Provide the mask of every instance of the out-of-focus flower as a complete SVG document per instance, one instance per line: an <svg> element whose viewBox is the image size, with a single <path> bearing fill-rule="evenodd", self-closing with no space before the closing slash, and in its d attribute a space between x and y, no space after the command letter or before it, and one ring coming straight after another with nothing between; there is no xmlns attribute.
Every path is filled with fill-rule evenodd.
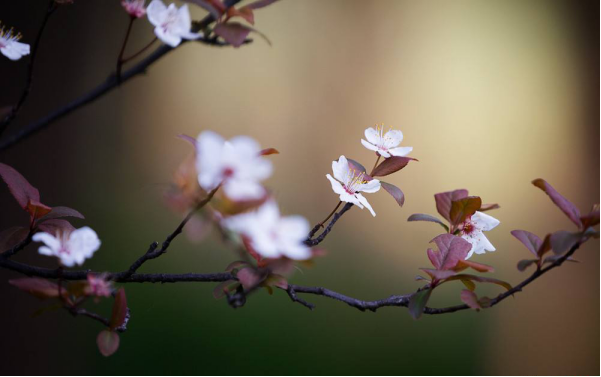
<svg viewBox="0 0 601 377"><path fill-rule="evenodd" d="M149 5L146 10L149 21L155 26L154 32L159 39L166 44L172 47L176 47L181 43L182 39L195 39L200 38L202 34L191 32L191 20L188 6L184 5L178 9L175 4L171 3L168 7L160 0L153 0Z"/></svg>
<svg viewBox="0 0 601 377"><path fill-rule="evenodd" d="M30 54L30 45L24 43L18 42L22 37L20 33L14 34L12 28L7 30L3 25L0 29L0 52L4 55L10 59L14 61L19 60L22 56Z"/></svg>
<svg viewBox="0 0 601 377"><path fill-rule="evenodd" d="M224 226L229 229L246 237L254 251L266 258L278 258L283 256L296 260L306 260L312 256L311 249L303 243L310 229L308 221L301 216L293 216L281 217L277 204L273 200L269 200L256 210L227 218L223 220Z"/></svg>
<svg viewBox="0 0 601 377"><path fill-rule="evenodd" d="M87 277L88 284L85 290L85 294L100 297L110 297L112 293L112 282L107 280L105 274L97 275L92 274L88 274Z"/></svg>
<svg viewBox="0 0 601 377"><path fill-rule="evenodd" d="M391 128L384 134L384 124L381 125L376 125L375 129L370 127L365 130L365 136L367 140L361 139L361 142L366 148L376 152L384 158L388 158L392 156L398 156L403 157L407 155L412 151L413 147L397 147L403 141L403 133L399 130L394 130Z"/></svg>
<svg viewBox="0 0 601 377"><path fill-rule="evenodd" d="M68 233L64 232L55 236L49 233L44 232L40 232L33 235L32 240L36 242L43 242L46 246L41 246L38 250L39 254L50 256L55 256L59 258L62 265L70 267L83 264L84 260L92 257L95 251L99 248L101 243L95 231L88 227L83 227Z"/></svg>
<svg viewBox="0 0 601 377"><path fill-rule="evenodd" d="M330 181L334 192L340 196L340 201L352 203L356 205L361 209L365 207L370 211L373 216L377 216L365 197L359 192L373 193L377 192L381 186L380 181L376 179L366 180L367 176L363 173L349 167L348 160L342 155L338 160L332 162L332 168L335 179L329 174L325 175Z"/></svg>
<svg viewBox="0 0 601 377"><path fill-rule="evenodd" d="M122 0L121 4L126 11L131 17L135 18L139 18L143 17L146 13L145 4L145 0Z"/></svg>
<svg viewBox="0 0 601 377"><path fill-rule="evenodd" d="M256 200L266 196L266 190L259 182L269 177L272 171L271 162L260 155L261 151L259 144L252 138L245 136L238 136L226 141L219 135L211 131L203 131L197 139L198 150L196 163L199 184L205 191L210 191L222 184L224 192L231 200L238 201Z"/></svg>
<svg viewBox="0 0 601 377"><path fill-rule="evenodd" d="M472 247L466 258L469 259L474 253L479 254L483 254L487 251L491 252L496 250L484 234L483 231L489 231L499 225L500 221L493 217L478 211L476 211L471 217L465 220L459 235L464 239L471 243Z"/></svg>

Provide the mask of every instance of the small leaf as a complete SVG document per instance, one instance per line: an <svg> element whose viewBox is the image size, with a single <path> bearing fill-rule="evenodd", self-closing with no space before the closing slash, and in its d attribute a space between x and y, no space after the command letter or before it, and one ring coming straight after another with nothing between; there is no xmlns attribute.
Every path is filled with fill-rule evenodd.
<svg viewBox="0 0 601 377"><path fill-rule="evenodd" d="M126 319L128 310L126 297L124 288L120 288L115 296L112 310L112 314L109 323L109 329L114 330L119 327L122 326Z"/></svg>
<svg viewBox="0 0 601 377"><path fill-rule="evenodd" d="M228 293L235 292L237 288L240 284L238 281L234 280L228 280L226 281L221 283L216 286L213 291L213 295L215 299L219 299L223 297Z"/></svg>
<svg viewBox="0 0 601 377"><path fill-rule="evenodd" d="M286 289L288 288L288 284L287 280L284 276L276 274L271 274L264 280L263 285L267 287L277 287L282 289Z"/></svg>
<svg viewBox="0 0 601 377"><path fill-rule="evenodd" d="M25 240L29 232L29 228L18 226L14 227L8 228L0 232L0 253L4 252L12 248L24 240Z"/></svg>
<svg viewBox="0 0 601 377"><path fill-rule="evenodd" d="M411 158L409 157L391 156L378 165L373 171L371 175L374 177L379 176L386 176L396 172L404 168L411 161L417 161L417 159Z"/></svg>
<svg viewBox="0 0 601 377"><path fill-rule="evenodd" d="M120 340L119 336L116 332L109 330L102 330L99 334L97 338L97 344L100 352L103 356L107 357L115 353L119 347Z"/></svg>
<svg viewBox="0 0 601 377"><path fill-rule="evenodd" d="M27 206L30 201L39 202L40 198L39 191L34 187L17 171L13 168L0 162L0 175L8 187L12 195L23 209L27 209Z"/></svg>
<svg viewBox="0 0 601 377"><path fill-rule="evenodd" d="M41 299L52 298L59 296L59 286L55 283L51 281L45 279L39 278L19 278L7 281L12 285Z"/></svg>
<svg viewBox="0 0 601 377"><path fill-rule="evenodd" d="M469 290L462 290L460 297L461 297L461 301L468 305L469 307L473 309L478 310L482 309L477 296L473 291Z"/></svg>
<svg viewBox="0 0 601 377"><path fill-rule="evenodd" d="M441 234L432 240L438 247L438 251L436 251L429 249L427 253L430 260L436 269L443 270L448 270L454 268L457 264L459 260L465 260L472 246L469 242L460 237L449 234Z"/></svg>
<svg viewBox="0 0 601 377"><path fill-rule="evenodd" d="M578 208L572 203L560 194L549 184L544 180L539 178L532 181L533 185L534 185L544 191L551 199L556 206L573 222L580 228L582 227L582 223L580 219L580 212Z"/></svg>
<svg viewBox="0 0 601 377"><path fill-rule="evenodd" d="M494 268L491 266L467 260L459 260L457 264L453 269L453 270L457 272L462 271L468 268L471 268L479 272L484 272L482 273L490 272L494 272Z"/></svg>
<svg viewBox="0 0 601 377"><path fill-rule="evenodd" d="M241 269L241 268L250 266L249 265L249 263L244 261L234 261L227 266L225 270L227 272L232 272L235 270Z"/></svg>
<svg viewBox="0 0 601 377"><path fill-rule="evenodd" d="M421 270L425 272L431 277L435 280L443 280L448 278L456 274L456 272L451 270L445 270L429 269L421 268Z"/></svg>
<svg viewBox="0 0 601 377"><path fill-rule="evenodd" d="M258 0L256 1L251 3L245 6L251 9L257 9L265 7L272 4L279 0Z"/></svg>
<svg viewBox="0 0 601 377"><path fill-rule="evenodd" d="M452 203L453 201L457 201L464 198L468 196L468 191L464 189L457 190L435 194L435 199L437 210L441 216L450 222L450 214Z"/></svg>
<svg viewBox="0 0 601 377"><path fill-rule="evenodd" d="M195 151L199 150L198 149L197 139L196 141L196 139L188 135L184 134L179 134L181 135L177 135L177 137L188 142L194 147Z"/></svg>
<svg viewBox="0 0 601 377"><path fill-rule="evenodd" d="M225 21L223 22L227 22L230 18L236 17L240 17L244 19L249 23L254 26L254 14L252 9L247 6L245 6L238 9L231 7L227 10L227 17Z"/></svg>
<svg viewBox="0 0 601 377"><path fill-rule="evenodd" d="M262 150L261 150L259 154L262 156L275 154L279 154L280 153L277 149L273 148L267 148Z"/></svg>
<svg viewBox="0 0 601 377"><path fill-rule="evenodd" d="M579 233L574 233L566 231L558 231L550 235L550 241L551 247L554 253L559 255L563 255L579 242L583 236Z"/></svg>
<svg viewBox="0 0 601 377"><path fill-rule="evenodd" d="M247 267L239 270L236 275L236 276L240 282L246 291L254 287L260 283L262 276L255 269L251 267Z"/></svg>
<svg viewBox="0 0 601 377"><path fill-rule="evenodd" d="M31 219L37 219L42 217L46 215L51 212L52 208L43 204L38 201L32 200L30 200L27 205L28 206L24 209L30 214Z"/></svg>
<svg viewBox="0 0 601 377"><path fill-rule="evenodd" d="M517 269L521 272L525 271L529 266L540 261L537 259L533 259L529 260L523 260L519 261L517 265Z"/></svg>
<svg viewBox="0 0 601 377"><path fill-rule="evenodd" d="M427 303L430 297L432 292L432 288L428 288L417 292L413 294L410 298L408 306L409 311L412 317L416 320L420 318Z"/></svg>
<svg viewBox="0 0 601 377"><path fill-rule="evenodd" d="M86 219L81 213L74 209L67 207L62 206L58 206L52 208L50 212L43 216L38 219L37 223L40 224L40 223L51 219L55 219L65 217L73 217L82 219Z"/></svg>
<svg viewBox="0 0 601 377"><path fill-rule="evenodd" d="M463 223L466 219L471 217L481 206L481 198L476 196L470 196L465 198L454 201L451 203L450 218L450 223L454 225L458 225Z"/></svg>
<svg viewBox="0 0 601 377"><path fill-rule="evenodd" d="M405 199L403 192L397 187L394 185L384 182L381 181L381 187L386 191L394 198L398 205L402 207L404 203Z"/></svg>
<svg viewBox="0 0 601 377"><path fill-rule="evenodd" d="M366 173L366 168L361 164L353 159L347 158L348 163L350 168L353 169L356 173Z"/></svg>
<svg viewBox="0 0 601 377"><path fill-rule="evenodd" d="M509 283L497 279L467 274L457 274L459 275L452 276L447 279L447 281L456 280L470 280L475 282L488 283L496 284L501 286L511 291L512 287Z"/></svg>
<svg viewBox="0 0 601 377"><path fill-rule="evenodd" d="M426 214L413 214L406 220L409 221L425 221L432 222L436 223L440 225L448 232L449 230L448 226L439 219L433 216Z"/></svg>
<svg viewBox="0 0 601 377"><path fill-rule="evenodd" d="M499 209L500 207L498 204L494 203L491 203L487 204L482 204L479 210L477 211L483 212L496 209Z"/></svg>
<svg viewBox="0 0 601 377"><path fill-rule="evenodd" d="M251 28L235 22L230 22L228 23L220 23L215 26L214 32L221 37L228 43L235 47L240 47L244 42L249 34L252 30Z"/></svg>
<svg viewBox="0 0 601 377"><path fill-rule="evenodd" d="M67 232L71 232L76 229L71 225L69 221L62 219L51 219L44 222L37 227L38 230L52 234Z"/></svg>
<svg viewBox="0 0 601 377"><path fill-rule="evenodd" d="M536 256L538 256L538 252L542 245L543 241L536 235L527 231L523 230L514 230L510 232L514 237L518 239L521 243L525 245L528 250Z"/></svg>

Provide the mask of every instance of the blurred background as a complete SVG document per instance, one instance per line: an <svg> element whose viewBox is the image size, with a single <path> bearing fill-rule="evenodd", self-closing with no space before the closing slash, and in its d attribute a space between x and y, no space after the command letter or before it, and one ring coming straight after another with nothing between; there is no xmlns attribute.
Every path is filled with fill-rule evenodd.
<svg viewBox="0 0 601 377"><path fill-rule="evenodd" d="M516 284L529 274L516 271L518 261L530 254L509 232L522 228L540 235L574 226L530 180L542 176L584 212L599 201L599 78L598 1L416 1L284 0L256 12L256 27L271 39L272 48L260 39L239 49L210 47L190 43L164 57L146 73L0 155L0 161L18 169L41 193L43 203L78 208L87 218L73 222L76 228L87 224L97 231L104 245L83 268L118 271L126 269L154 240L162 241L181 219L164 204L163 195L178 164L192 152L187 144L174 136L212 129L227 137L246 133L282 153L272 157L276 173L266 184L274 191L284 214L303 214L312 224L322 220L338 201L324 175L330 172L331 161L343 154L371 167L375 156L360 145L364 129L380 122L404 131L403 145L415 148L411 156L420 159L388 180L403 189L407 201L402 209L383 191L367 197L378 215L352 208L322 245L330 253L291 278L292 283L323 286L357 298L372 300L416 290L418 267L428 267L427 244L441 229L434 224L405 222L412 212L436 214L433 194L462 187L502 208L492 213L502 224L487 235L498 251L473 257L475 261L496 266L494 276ZM312 312L292 302L284 292L259 292L237 311L212 297L213 284L125 285L133 318L116 354L106 359L97 352L95 339L102 326L85 318L73 318L63 311L31 317L36 310L47 304L7 284L16 273L0 270L1 374L549 374L582 375L599 373L599 243L595 239L575 254L582 263L564 265L491 310L462 312L413 321L405 308L386 308L367 314L325 298L304 296L318 307ZM5 136L75 98L104 80L114 69L128 20L117 0L79 0L58 10L49 23L36 61L33 93ZM199 245L179 237L165 256L144 265L142 272L221 272L236 256L213 235ZM0 3L0 21L23 33L23 42L32 44L46 9L45 0ZM0 106L14 104L24 86L28 58L13 62L0 55ZM0 229L28 222L4 185L0 185ZM432 306L457 305L462 284L451 283L434 293ZM133 53L154 37L148 21L136 21L128 51ZM53 268L56 261L38 255L33 245L15 259ZM501 291L496 287L478 287L477 294L493 296ZM191 6L195 18L203 17L203 10ZM109 316L108 302L97 309Z"/></svg>

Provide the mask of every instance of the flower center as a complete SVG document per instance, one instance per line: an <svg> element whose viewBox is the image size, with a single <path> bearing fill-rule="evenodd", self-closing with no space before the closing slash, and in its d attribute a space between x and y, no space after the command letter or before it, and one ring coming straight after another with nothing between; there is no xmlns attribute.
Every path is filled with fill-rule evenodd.
<svg viewBox="0 0 601 377"><path fill-rule="evenodd" d="M387 130L385 134L385 128L384 123L380 125L376 124L376 129L378 136L378 142L377 146L382 149L384 150L388 150L388 143L392 140L388 133L389 132L393 130L393 128L389 126L388 132Z"/></svg>
<svg viewBox="0 0 601 377"><path fill-rule="evenodd" d="M345 181L344 187L346 191L350 194L355 194L360 186L366 182L364 179L365 173L361 172L357 175L357 171L353 169L349 169L345 178L344 183Z"/></svg>
<svg viewBox="0 0 601 377"><path fill-rule="evenodd" d="M478 231L478 228L475 223L474 223L469 219L467 219L464 223L461 232L461 234L469 237L473 237Z"/></svg>
<svg viewBox="0 0 601 377"><path fill-rule="evenodd" d="M0 48L4 48L5 47L11 42L17 41L21 39L22 35L20 33L14 34L13 29L14 31L13 27L7 30L3 25L0 29Z"/></svg>

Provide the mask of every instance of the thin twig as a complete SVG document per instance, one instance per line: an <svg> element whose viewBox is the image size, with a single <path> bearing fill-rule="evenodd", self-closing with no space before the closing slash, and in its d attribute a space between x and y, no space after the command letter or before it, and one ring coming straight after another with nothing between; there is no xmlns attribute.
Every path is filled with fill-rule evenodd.
<svg viewBox="0 0 601 377"><path fill-rule="evenodd" d="M118 82L120 83L121 81L121 69L124 62L123 56L127 45L134 21L136 20L136 17L130 15L127 29L121 49L117 60L116 73L116 77Z"/></svg>
<svg viewBox="0 0 601 377"><path fill-rule="evenodd" d="M74 111L94 101L114 89L121 84L140 74L145 73L150 66L168 53L175 49L163 44L147 57L141 61L137 65L122 73L120 83L115 74L108 77L105 82L97 86L88 92L60 108L26 126L22 127L19 131L0 142L0 152L7 149L27 138ZM211 39L202 38L194 41L214 46L222 46L228 45ZM200 28L204 28L215 20L209 13L198 25ZM225 3L227 9L242 0L227 0ZM180 45L187 43L184 39Z"/></svg>
<svg viewBox="0 0 601 377"><path fill-rule="evenodd" d="M49 18L57 8L56 2L54 0L50 0L47 10L33 45L28 65L28 73L25 88L18 102L17 103L6 116L4 120L0 124L0 136L5 131L8 126L15 118L18 112L25 102L31 90L33 81L34 71L34 65L41 39Z"/></svg>
<svg viewBox="0 0 601 377"><path fill-rule="evenodd" d="M351 203L346 203L344 207L338 212L334 216L328 225L324 230L318 237L314 238L309 237L304 241L305 245L312 247L316 246L322 242L332 229L336 222L354 205ZM309 236L314 235L313 229L309 235Z"/></svg>

